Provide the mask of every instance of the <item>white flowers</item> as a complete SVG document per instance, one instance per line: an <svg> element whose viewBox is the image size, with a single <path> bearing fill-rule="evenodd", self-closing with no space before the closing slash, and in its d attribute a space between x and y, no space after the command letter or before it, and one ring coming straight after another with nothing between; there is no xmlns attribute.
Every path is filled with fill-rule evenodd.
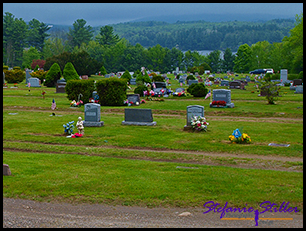
<svg viewBox="0 0 306 231"><path fill-rule="evenodd" d="M206 122L206 118L201 116L192 116L191 119L191 125L193 128L194 129L200 131L205 131L205 132L207 131L207 127L209 124L210 123Z"/></svg>

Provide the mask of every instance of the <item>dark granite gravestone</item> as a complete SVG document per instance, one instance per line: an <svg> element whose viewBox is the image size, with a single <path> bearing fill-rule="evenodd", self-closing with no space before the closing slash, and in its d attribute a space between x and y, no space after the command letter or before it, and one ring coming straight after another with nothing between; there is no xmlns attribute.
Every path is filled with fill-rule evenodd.
<svg viewBox="0 0 306 231"><path fill-rule="evenodd" d="M293 84L291 85L295 86L302 85L303 82L302 79L294 79L293 82Z"/></svg>
<svg viewBox="0 0 306 231"><path fill-rule="evenodd" d="M56 89L56 93L65 93L65 89L66 83L65 79L59 79L61 80L57 80Z"/></svg>
<svg viewBox="0 0 306 231"><path fill-rule="evenodd" d="M239 81L231 81L233 82L229 82L229 89L240 89L241 87L241 82Z"/></svg>
<svg viewBox="0 0 306 231"><path fill-rule="evenodd" d="M104 122L102 121L100 121L100 104L92 103L88 103L84 105L85 119L83 122L83 126L86 127L100 127L104 125Z"/></svg>
<svg viewBox="0 0 306 231"><path fill-rule="evenodd" d="M122 121L122 125L132 125L147 126L151 126L156 125L156 122L153 121L153 118L151 109L133 109L125 108L125 119L126 120Z"/></svg>
<svg viewBox="0 0 306 231"><path fill-rule="evenodd" d="M203 106L195 105L190 105L192 106L187 106L186 121L186 125L184 127L185 132L187 130L192 130L191 122L191 118L194 116L199 116L204 117L204 108Z"/></svg>
<svg viewBox="0 0 306 231"><path fill-rule="evenodd" d="M138 94L127 94L127 97L128 103L133 102L133 104L136 104L137 101L139 105L140 103L140 95Z"/></svg>

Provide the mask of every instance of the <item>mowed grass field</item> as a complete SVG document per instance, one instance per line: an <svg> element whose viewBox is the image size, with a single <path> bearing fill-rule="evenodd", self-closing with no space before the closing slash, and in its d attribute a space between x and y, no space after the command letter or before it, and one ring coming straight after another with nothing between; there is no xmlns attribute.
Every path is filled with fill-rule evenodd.
<svg viewBox="0 0 306 231"><path fill-rule="evenodd" d="M295 94L289 87L282 87L281 94L275 105L268 105L265 97L259 97L254 83L249 83L245 90L234 89L230 91L235 108L209 108L210 99L196 98L190 95L184 98L171 96L161 101L147 101L134 108L151 108L156 126L125 126L120 123L124 120L124 107L101 107L101 120L105 122L103 127L86 127L84 138L65 138L63 125L70 121L76 121L79 116L84 117L84 106L72 109L66 94L55 94L55 88L27 88L23 82L16 88L9 88L14 84L8 84L8 88L3 89L3 163L9 165L12 175L3 177L3 196L53 202L57 201L73 203L105 203L126 205L157 206L203 207L204 203L212 200L223 205L227 201L230 206L251 206L256 207L265 200L280 204L285 200L303 212L303 94ZM204 105L204 113L209 124L207 133L197 133L182 131L186 121L186 108L190 105ZM227 138L238 127L251 136L252 143L248 145L231 144ZM172 91L180 84L170 74ZM272 147L268 143L290 144L290 147ZM51 105L53 97L58 108L52 112ZM225 88L213 85L210 90ZM46 92L45 99L41 96L42 91ZM133 94L134 87L126 93ZM56 116L50 116L54 112Z"/></svg>

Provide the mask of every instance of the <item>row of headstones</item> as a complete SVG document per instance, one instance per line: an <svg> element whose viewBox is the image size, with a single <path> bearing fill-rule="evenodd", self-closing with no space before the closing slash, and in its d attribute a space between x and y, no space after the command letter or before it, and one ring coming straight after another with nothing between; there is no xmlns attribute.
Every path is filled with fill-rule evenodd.
<svg viewBox="0 0 306 231"><path fill-rule="evenodd" d="M151 126L156 125L156 121L153 121L152 110L150 109L137 109L125 108L125 112L124 121L122 121L122 125L130 125ZM93 103L85 104L84 111L85 115L85 119L83 122L83 127L99 127L104 126L104 121L99 120L101 119L100 104ZM186 120L186 124L184 129L191 127L191 116L200 116L204 117L204 107L197 105L192 105L187 107Z"/></svg>
<svg viewBox="0 0 306 231"><path fill-rule="evenodd" d="M151 109L135 109L125 108L125 120L121 123L124 125L142 125L151 126L157 124L153 120ZM100 121L101 116L100 113L100 104L93 103L89 103L84 105L85 120L83 121L84 127L100 127L104 125L104 121ZM234 105L231 101L231 91L224 89L214 89L213 92L213 101L226 101L226 107L233 108ZM191 115L202 116L204 117L204 107L196 105L197 106L187 106L187 122L186 126L190 126L190 119ZM132 94L128 96L128 100L131 101L136 102L140 99L138 94ZM213 107L213 105L210 106Z"/></svg>

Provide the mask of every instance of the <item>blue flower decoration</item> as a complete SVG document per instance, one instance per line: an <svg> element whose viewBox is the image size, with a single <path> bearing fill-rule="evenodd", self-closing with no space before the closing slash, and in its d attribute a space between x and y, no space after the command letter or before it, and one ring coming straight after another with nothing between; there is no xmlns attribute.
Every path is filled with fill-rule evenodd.
<svg viewBox="0 0 306 231"><path fill-rule="evenodd" d="M234 130L232 135L236 138L237 138L241 137L241 133L240 133L239 129L236 129Z"/></svg>

